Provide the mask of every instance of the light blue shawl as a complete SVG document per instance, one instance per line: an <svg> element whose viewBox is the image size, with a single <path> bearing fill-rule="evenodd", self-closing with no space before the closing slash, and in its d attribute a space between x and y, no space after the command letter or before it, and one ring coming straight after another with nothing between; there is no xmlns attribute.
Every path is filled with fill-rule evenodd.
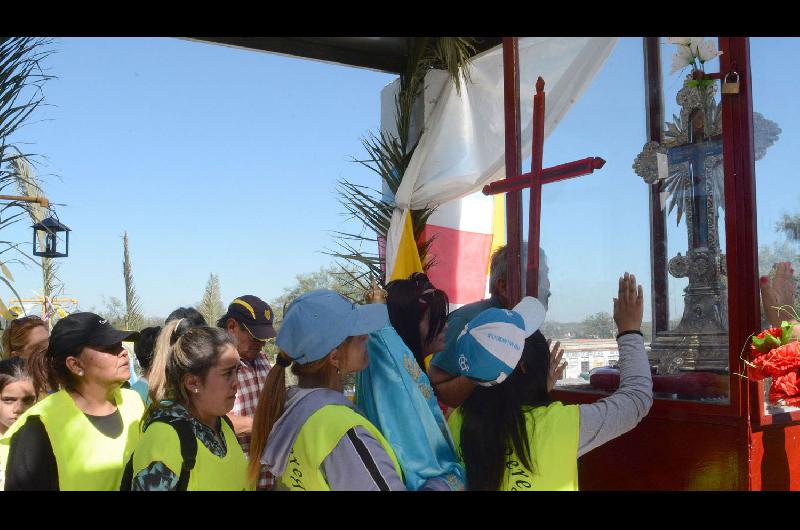
<svg viewBox="0 0 800 530"><path fill-rule="evenodd" d="M419 367L412 353L391 325L370 334L367 344L370 365L358 374L356 385L356 405L381 432L393 448L404 475L405 486L410 490L419 490L428 479L437 478L447 483L451 490L464 490L465 472L455 452L449 428L435 396L427 376Z"/></svg>

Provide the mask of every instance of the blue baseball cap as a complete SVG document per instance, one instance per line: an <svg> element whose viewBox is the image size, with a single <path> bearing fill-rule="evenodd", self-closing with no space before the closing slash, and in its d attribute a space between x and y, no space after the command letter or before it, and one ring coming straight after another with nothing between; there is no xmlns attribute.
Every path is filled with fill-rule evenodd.
<svg viewBox="0 0 800 530"><path fill-rule="evenodd" d="M334 290L320 289L303 294L291 303L286 310L276 340L276 345L297 363L306 364L322 359L349 337L367 334L382 328L389 323L387 306L383 304L356 305Z"/></svg>
<svg viewBox="0 0 800 530"><path fill-rule="evenodd" d="M526 297L511 310L492 308L483 311L470 321L458 337L456 343L457 360L460 374L472 379L482 386L490 386L501 383L512 373L521 358L524 347L525 339L538 330L545 320L546 310L538 298Z"/></svg>

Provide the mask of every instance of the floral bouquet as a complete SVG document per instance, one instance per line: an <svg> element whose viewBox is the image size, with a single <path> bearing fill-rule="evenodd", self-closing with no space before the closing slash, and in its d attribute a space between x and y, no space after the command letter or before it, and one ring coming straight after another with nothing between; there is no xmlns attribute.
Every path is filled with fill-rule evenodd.
<svg viewBox="0 0 800 530"><path fill-rule="evenodd" d="M783 321L780 327L768 329L751 338L750 351L750 360L744 360L747 370L747 378L758 381L771 376L772 382L768 395L770 402L781 405L800 406L800 349L800 342L792 334L794 324Z"/></svg>
<svg viewBox="0 0 800 530"><path fill-rule="evenodd" d="M684 85L688 86L706 87L713 84L713 80L705 77L704 63L719 56L723 53L717 50L713 40L706 41L704 37L668 37L667 42L677 46L676 51L672 58L671 73L677 72L688 66L692 67L693 73L697 73L692 80L687 80Z"/></svg>

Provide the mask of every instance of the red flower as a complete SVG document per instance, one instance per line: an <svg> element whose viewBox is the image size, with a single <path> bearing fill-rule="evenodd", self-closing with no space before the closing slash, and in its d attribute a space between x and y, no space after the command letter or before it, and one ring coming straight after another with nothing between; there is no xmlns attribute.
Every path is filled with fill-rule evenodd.
<svg viewBox="0 0 800 530"><path fill-rule="evenodd" d="M795 405L800 403L800 378L797 372L793 371L777 377L773 377L772 384L769 393L769 398L771 402L775 403L782 399L788 405Z"/></svg>
<svg viewBox="0 0 800 530"><path fill-rule="evenodd" d="M773 349L766 353L762 353L754 358L748 368L750 377L756 380L762 379L765 377L778 377L794 371L800 370L800 342L794 341L784 345Z"/></svg>

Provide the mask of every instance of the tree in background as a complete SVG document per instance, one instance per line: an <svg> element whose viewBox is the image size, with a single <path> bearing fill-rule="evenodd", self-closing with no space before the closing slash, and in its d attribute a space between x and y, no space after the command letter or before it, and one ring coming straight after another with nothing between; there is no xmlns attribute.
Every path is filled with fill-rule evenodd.
<svg viewBox="0 0 800 530"><path fill-rule="evenodd" d="M197 307L198 311L202 314L206 321L210 326L215 326L217 321L225 312L225 307L222 301L221 296L219 277L211 272L206 285L203 297Z"/></svg>
<svg viewBox="0 0 800 530"><path fill-rule="evenodd" d="M44 73L41 62L53 52L47 49L52 40L29 37L0 37L0 193L10 186L16 187L18 183L16 161L21 158L31 159L34 155L22 152L10 139L21 127L25 125L32 114L44 100L43 91L44 84L53 77ZM17 221L28 213L29 203L11 201L0 206L0 230ZM12 285L13 278L5 265L9 261L5 259L0 264L0 281L4 282L18 299L21 298ZM22 249L19 244L8 241L1 241L3 249L0 254L10 251L18 252L27 260L36 261ZM0 299L0 314L5 318L14 318L4 303Z"/></svg>
<svg viewBox="0 0 800 530"><path fill-rule="evenodd" d="M614 338L616 331L615 332L616 327L612 315L607 312L599 312L595 314L587 317L582 321L582 328L584 333L587 338Z"/></svg>
<svg viewBox="0 0 800 530"><path fill-rule="evenodd" d="M44 195L41 181L36 175L26 157L21 156L12 162L15 171L14 175L16 179L18 193L25 196L43 197ZM57 275L58 265L54 258L40 257L40 264L42 271L42 295L45 301L56 297L64 293L64 284ZM29 216L34 224L39 223L48 216L48 211L38 203L31 203L27 209ZM39 246L44 249L45 243L45 237L44 232L39 232Z"/></svg>
<svg viewBox="0 0 800 530"><path fill-rule="evenodd" d="M136 294L130 257L127 232L125 231L123 237L124 256L123 263L123 273L125 285L124 329L133 330L138 330L142 329L144 319L141 310L141 304L138 295Z"/></svg>
<svg viewBox="0 0 800 530"><path fill-rule="evenodd" d="M274 314L273 321L275 329L279 330L284 311L292 301L304 293L317 289L331 289L340 293L355 302L363 299L364 290L352 281L354 273L353 268L346 268L336 265L331 265L327 267L321 267L319 271L296 275L294 284L284 289L281 295L269 302ZM273 341L269 341L264 350L273 364L278 351ZM296 377L287 370L287 384L296 384ZM352 386L355 377L353 373L345 382L345 386Z"/></svg>

